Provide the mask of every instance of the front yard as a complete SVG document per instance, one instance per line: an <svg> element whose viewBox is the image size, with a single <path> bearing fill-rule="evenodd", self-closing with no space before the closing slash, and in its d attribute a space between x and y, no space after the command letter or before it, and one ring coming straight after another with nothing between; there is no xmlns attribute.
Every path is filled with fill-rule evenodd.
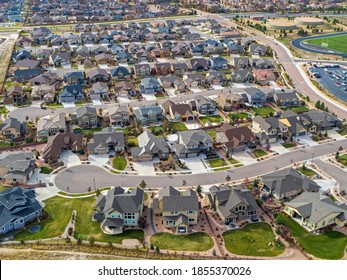
<svg viewBox="0 0 347 280"><path fill-rule="evenodd" d="M268 106L264 106L259 108L251 107L249 108L252 109L254 111L255 115L258 115L264 117L268 117L274 115L275 111L274 109Z"/></svg>
<svg viewBox="0 0 347 280"><path fill-rule="evenodd" d="M42 166L40 172L40 173L45 174L50 174L53 170L53 169L46 166Z"/></svg>
<svg viewBox="0 0 347 280"><path fill-rule="evenodd" d="M121 234L113 236L104 234L101 229L99 222L94 222L91 220L96 202L96 196L85 198L63 198L57 196L44 201L45 205L45 210L47 211L49 218L40 223L41 229L39 232L31 234L26 230L15 235L15 240L35 240L47 238L56 237L62 234L71 217L73 210L77 210L76 225L75 238L87 239L91 237L95 238L95 241L108 242L121 244L123 239L137 239L141 240L144 238L144 234L142 230L129 230L125 231Z"/></svg>
<svg viewBox="0 0 347 280"><path fill-rule="evenodd" d="M112 160L112 166L114 169L121 170L121 171L125 169L127 165L127 160L123 157L114 157Z"/></svg>
<svg viewBox="0 0 347 280"><path fill-rule="evenodd" d="M208 122L211 123L220 123L224 120L223 119L220 115L212 115L210 116L205 116L199 117L199 119L203 124L204 122L204 124Z"/></svg>
<svg viewBox="0 0 347 280"><path fill-rule="evenodd" d="M327 232L323 234L317 235L312 235L291 218L281 213L277 215L276 220L278 224L281 224L287 227L293 236L303 249L308 253L318 258L325 259L340 259L343 257L347 244L347 236L341 233L333 231Z"/></svg>
<svg viewBox="0 0 347 280"><path fill-rule="evenodd" d="M312 177L316 175L317 175L317 173L311 169L301 166L303 167L301 167L296 170L303 174L307 176L308 177Z"/></svg>
<svg viewBox="0 0 347 280"><path fill-rule="evenodd" d="M262 222L263 223L247 224L242 228L228 231L223 234L223 236L227 250L232 253L240 255L253 256L272 257L277 256L283 253L285 248L281 242L276 242L275 234L273 232L270 225Z"/></svg>
<svg viewBox="0 0 347 280"><path fill-rule="evenodd" d="M294 143L283 143L282 146L288 149L294 147L298 146Z"/></svg>
<svg viewBox="0 0 347 280"><path fill-rule="evenodd" d="M217 168L213 170L217 171L220 170L225 170L230 168L226 166L228 165L227 164L225 160L221 158L217 158L219 159L212 159L208 161L210 165L211 168Z"/></svg>
<svg viewBox="0 0 347 280"><path fill-rule="evenodd" d="M156 247L160 247L158 248L166 250L185 251L206 251L214 247L214 243L211 237L207 234L203 232L198 232L187 235L177 235L161 232L163 233L157 233L150 237L150 242Z"/></svg>
<svg viewBox="0 0 347 280"><path fill-rule="evenodd" d="M256 149L252 151L254 152L253 153L256 158L259 158L267 155L268 154L264 151L260 149Z"/></svg>

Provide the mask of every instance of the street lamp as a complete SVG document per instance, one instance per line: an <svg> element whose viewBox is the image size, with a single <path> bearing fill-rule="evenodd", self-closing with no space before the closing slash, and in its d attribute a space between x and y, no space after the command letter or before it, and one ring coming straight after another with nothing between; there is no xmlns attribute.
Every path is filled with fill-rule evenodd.
<svg viewBox="0 0 347 280"><path fill-rule="evenodd" d="M96 191L95 178L93 178L94 190L95 191Z"/></svg>
<svg viewBox="0 0 347 280"><path fill-rule="evenodd" d="M311 163L313 163L314 156L314 152L312 155L312 159Z"/></svg>

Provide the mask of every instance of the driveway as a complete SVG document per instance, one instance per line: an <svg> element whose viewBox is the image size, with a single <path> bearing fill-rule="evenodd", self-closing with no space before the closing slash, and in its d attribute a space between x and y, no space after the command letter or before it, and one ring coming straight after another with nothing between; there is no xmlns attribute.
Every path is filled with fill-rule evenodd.
<svg viewBox="0 0 347 280"><path fill-rule="evenodd" d="M211 85L211 86L213 89L218 90L223 89L223 86L219 85Z"/></svg>
<svg viewBox="0 0 347 280"><path fill-rule="evenodd" d="M135 170L139 172L139 175L155 175L155 170L153 164L161 161L158 160L160 159L153 159L152 161L146 162L133 162L134 171Z"/></svg>
<svg viewBox="0 0 347 280"><path fill-rule="evenodd" d="M186 163L186 165L192 172L192 174L196 174L208 172L203 162L206 157L205 155L201 155L198 157L182 159L180 160L185 163Z"/></svg>
<svg viewBox="0 0 347 280"><path fill-rule="evenodd" d="M89 161L91 161L91 164L99 166L104 166L104 165L109 163L109 156L108 154L102 155L89 155Z"/></svg>
<svg viewBox="0 0 347 280"><path fill-rule="evenodd" d="M174 88L169 88L171 89L166 89L166 92L169 97L176 97L175 90Z"/></svg>
<svg viewBox="0 0 347 280"><path fill-rule="evenodd" d="M290 152L289 150L284 147L281 143L277 142L278 143L271 144L271 150L273 150L273 151L278 153L279 154L284 154Z"/></svg>
<svg viewBox="0 0 347 280"><path fill-rule="evenodd" d="M65 166L69 167L77 165L80 165L81 163L79 158L76 154L69 150L70 151L65 151L61 153L60 159L64 164Z"/></svg>
<svg viewBox="0 0 347 280"><path fill-rule="evenodd" d="M298 142L302 144L304 144L311 147L319 145L320 144L312 140L311 135L312 137L312 134L308 134L308 135L297 137L295 137L299 140Z"/></svg>
<svg viewBox="0 0 347 280"><path fill-rule="evenodd" d="M63 107L66 108L75 108L75 103L73 102L62 102Z"/></svg>
<svg viewBox="0 0 347 280"><path fill-rule="evenodd" d="M157 100L154 94L143 94L142 97L147 101L153 101Z"/></svg>
<svg viewBox="0 0 347 280"><path fill-rule="evenodd" d="M346 138L346 136L343 136L338 133L337 132L337 131L333 129L331 130L326 131L328 132L328 136L332 138L332 139L341 140Z"/></svg>
<svg viewBox="0 0 347 280"><path fill-rule="evenodd" d="M102 103L100 99L93 99L92 101L93 105L102 105Z"/></svg>
<svg viewBox="0 0 347 280"><path fill-rule="evenodd" d="M234 154L233 157L235 159L244 165L248 165L252 164L257 163L257 160L253 158L245 151L243 152L239 152Z"/></svg>

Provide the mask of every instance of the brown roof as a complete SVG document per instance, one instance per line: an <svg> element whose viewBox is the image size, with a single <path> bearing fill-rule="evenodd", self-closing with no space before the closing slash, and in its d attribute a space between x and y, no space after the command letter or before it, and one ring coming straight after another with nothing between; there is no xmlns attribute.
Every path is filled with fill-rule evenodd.
<svg viewBox="0 0 347 280"><path fill-rule="evenodd" d="M252 141L252 142L256 140L256 138L250 129L246 127L232 127L231 125L225 124L225 127L223 124L221 128L221 129L225 134L229 142L225 143L226 146L231 148L235 148L239 146L245 141ZM224 127L224 129L223 130L223 125Z"/></svg>
<svg viewBox="0 0 347 280"><path fill-rule="evenodd" d="M184 116L193 115L192 109L191 109L190 105L186 104L175 104L171 106L171 109L174 115L177 114Z"/></svg>

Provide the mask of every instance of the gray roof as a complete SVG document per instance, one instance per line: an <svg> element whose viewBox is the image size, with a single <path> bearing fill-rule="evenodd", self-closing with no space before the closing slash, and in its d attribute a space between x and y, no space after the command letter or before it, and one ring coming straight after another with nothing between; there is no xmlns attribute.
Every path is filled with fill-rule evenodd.
<svg viewBox="0 0 347 280"><path fill-rule="evenodd" d="M262 176L262 182L268 187L271 192L280 196L289 192L296 190L300 191L305 190L309 192L315 192L319 190L320 186L315 182L292 168L288 168L280 170Z"/></svg>
<svg viewBox="0 0 347 280"><path fill-rule="evenodd" d="M58 114L43 117L38 120L37 125L37 131L39 132L45 130L49 130L49 128L53 126L57 126L65 130L66 126L65 118L65 114L63 113L56 113Z"/></svg>
<svg viewBox="0 0 347 280"><path fill-rule="evenodd" d="M19 131L21 131L21 126L22 128L21 122L16 119L17 118L13 118L9 117L11 118L7 118L1 126L0 124L0 129L3 130L5 130L9 128L14 128Z"/></svg>
<svg viewBox="0 0 347 280"><path fill-rule="evenodd" d="M140 135L139 134L138 139L139 147L133 148L132 147L131 152L132 156L137 156L137 157L145 153L155 154L156 153L168 153L169 151L168 145L164 139L162 138L158 138L150 132L149 131L145 131Z"/></svg>
<svg viewBox="0 0 347 280"><path fill-rule="evenodd" d="M197 195L196 195L195 191L187 192L187 191L182 194L181 196L181 192L170 186L169 187L165 187L159 190L158 196L158 200L163 202L163 211L166 212L173 212L178 211L176 212L185 211L198 211L200 208Z"/></svg>
<svg viewBox="0 0 347 280"><path fill-rule="evenodd" d="M101 149L108 149L110 144L111 145L118 147L124 147L125 143L124 136L124 132L122 131L116 131L112 128L111 127L107 127L102 129L102 131L94 133L93 140L87 144L87 147L89 151Z"/></svg>
<svg viewBox="0 0 347 280"><path fill-rule="evenodd" d="M97 111L96 108L87 106L82 106L84 107L79 107L76 109L76 113L77 117L78 118L82 117L87 114L88 115L97 115Z"/></svg>

